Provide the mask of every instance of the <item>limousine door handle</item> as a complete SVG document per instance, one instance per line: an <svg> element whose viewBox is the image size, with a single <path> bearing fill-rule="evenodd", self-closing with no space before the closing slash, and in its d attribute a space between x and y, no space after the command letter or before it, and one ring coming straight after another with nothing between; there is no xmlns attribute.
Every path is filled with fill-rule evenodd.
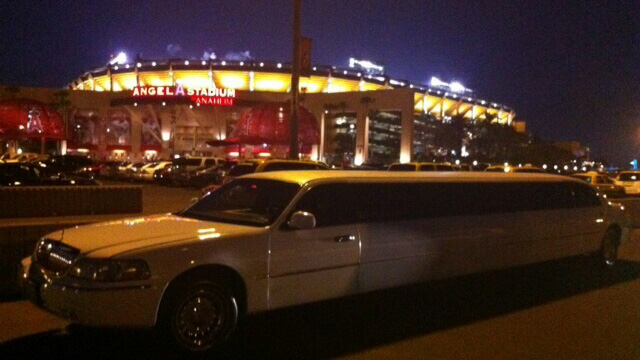
<svg viewBox="0 0 640 360"><path fill-rule="evenodd" d="M344 242L355 241L356 237L355 235L340 235L342 236L337 236L334 238L335 242L339 242L340 243Z"/></svg>

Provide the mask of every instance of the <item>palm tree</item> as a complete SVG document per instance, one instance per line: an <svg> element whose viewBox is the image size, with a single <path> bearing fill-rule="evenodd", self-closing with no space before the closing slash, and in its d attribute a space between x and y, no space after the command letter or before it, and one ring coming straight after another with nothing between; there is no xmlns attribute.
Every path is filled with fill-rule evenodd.
<svg viewBox="0 0 640 360"><path fill-rule="evenodd" d="M64 124L64 134L65 140L68 139L68 130L69 126L68 126L70 119L70 111L72 103L69 99L69 91L65 90L60 90L54 93L54 100L51 104L61 113Z"/></svg>

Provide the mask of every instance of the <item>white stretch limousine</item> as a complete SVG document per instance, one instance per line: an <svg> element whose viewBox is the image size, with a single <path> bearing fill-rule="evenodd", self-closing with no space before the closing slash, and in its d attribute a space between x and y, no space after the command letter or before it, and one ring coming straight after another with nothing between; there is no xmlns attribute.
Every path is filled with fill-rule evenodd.
<svg viewBox="0 0 640 360"><path fill-rule="evenodd" d="M33 256L22 261L25 288L31 299L43 308L78 323L98 326L155 327L182 349L199 353L216 347L233 331L239 318L245 314L419 282L583 254L595 254L610 266L617 258L617 248L627 237L630 229L623 208L600 198L592 187L578 180L553 175L482 173L404 173L345 171L280 171L243 176L202 197L199 201L179 213L120 220L77 227L49 234L39 242Z"/></svg>

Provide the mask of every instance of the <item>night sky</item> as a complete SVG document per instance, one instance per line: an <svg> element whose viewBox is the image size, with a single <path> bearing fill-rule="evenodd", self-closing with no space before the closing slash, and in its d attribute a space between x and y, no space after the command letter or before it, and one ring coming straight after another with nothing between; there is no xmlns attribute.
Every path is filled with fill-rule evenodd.
<svg viewBox="0 0 640 360"><path fill-rule="evenodd" d="M313 63L347 67L348 57L364 58L383 64L391 77L427 84L432 75L447 81L458 80L482 98L504 104L516 110L518 119L526 121L529 130L544 140L578 140L589 146L594 154L622 164L640 155L640 1L559 1L493 1L303 0L302 34L313 39ZM131 55L139 53L145 58L201 58L205 52L214 52L218 58L248 51L253 58L289 62L291 57L291 0L179 1L58 1L0 0L0 85L59 87L66 85L85 71L104 65L112 54L123 51Z"/></svg>

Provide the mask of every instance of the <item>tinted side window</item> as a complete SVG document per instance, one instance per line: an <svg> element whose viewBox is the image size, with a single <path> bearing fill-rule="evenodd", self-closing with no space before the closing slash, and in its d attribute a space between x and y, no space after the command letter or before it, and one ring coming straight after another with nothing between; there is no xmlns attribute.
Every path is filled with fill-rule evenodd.
<svg viewBox="0 0 640 360"><path fill-rule="evenodd" d="M601 205L600 200L592 188L581 184L567 184L571 191L573 199L573 206L578 207L586 207L597 206Z"/></svg>
<svg viewBox="0 0 640 360"><path fill-rule="evenodd" d="M331 184L317 186L308 191L297 203L294 211L306 211L312 213L316 218L316 223L318 227L332 226L353 223L357 220L356 219L354 210L358 203L358 194L352 192L359 187L351 184Z"/></svg>
<svg viewBox="0 0 640 360"><path fill-rule="evenodd" d="M437 170L440 171L453 171L455 170L452 166L446 165L437 165Z"/></svg>
<svg viewBox="0 0 640 360"><path fill-rule="evenodd" d="M436 166L431 164L422 164L424 165L420 165L419 171L436 171Z"/></svg>
<svg viewBox="0 0 640 360"><path fill-rule="evenodd" d="M264 169L265 172L270 171L299 170L314 170L318 168L315 164L295 163L279 162L267 164Z"/></svg>
<svg viewBox="0 0 640 360"><path fill-rule="evenodd" d="M501 183L479 183L467 182L459 183L445 182L441 183L380 183L342 184L322 185L309 191L298 203L296 210L308 211L315 215L318 227L351 223L397 221L421 218L485 215L515 212L595 206L600 205L600 201L594 191L587 185L564 182L542 183L519 182Z"/></svg>
<svg viewBox="0 0 640 360"><path fill-rule="evenodd" d="M216 165L216 160L214 159L205 159L205 161L204 165L208 167L211 166Z"/></svg>
<svg viewBox="0 0 640 360"><path fill-rule="evenodd" d="M394 164L389 167L388 171L414 171L416 170L416 166L411 164Z"/></svg>

